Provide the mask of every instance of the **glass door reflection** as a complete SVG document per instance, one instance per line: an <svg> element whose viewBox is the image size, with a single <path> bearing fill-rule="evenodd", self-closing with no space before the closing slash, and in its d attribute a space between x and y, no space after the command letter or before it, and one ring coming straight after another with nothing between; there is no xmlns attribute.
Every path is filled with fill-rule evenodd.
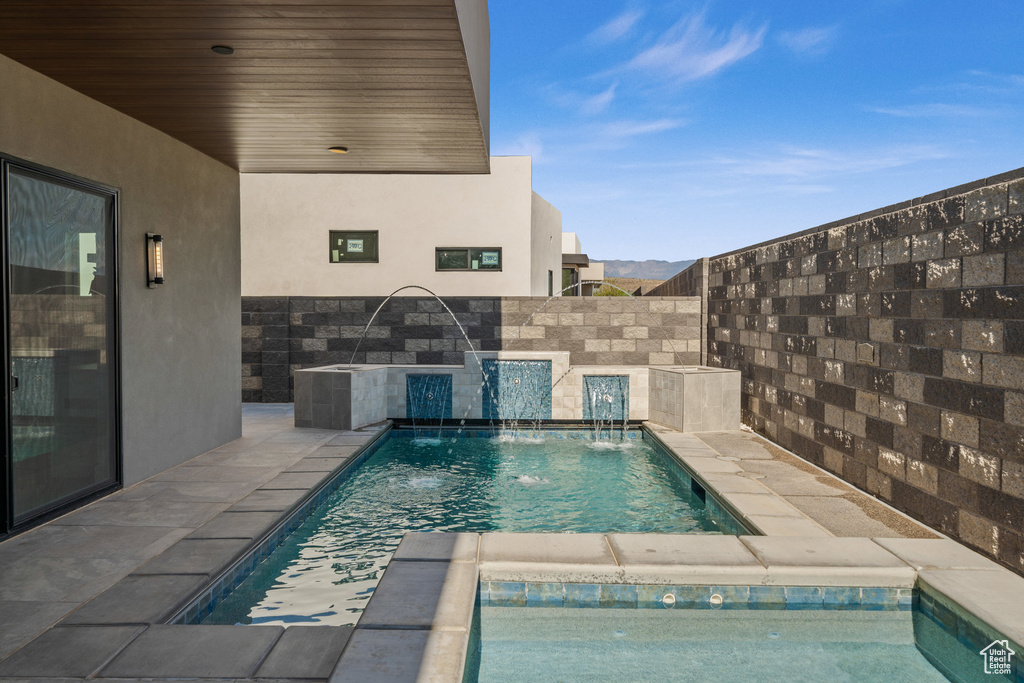
<svg viewBox="0 0 1024 683"><path fill-rule="evenodd" d="M116 395L116 361L117 338L115 298L109 290L113 282L114 196L107 192L8 164L8 343L11 379L10 414L11 449L8 466L14 526L117 482Z"/></svg>

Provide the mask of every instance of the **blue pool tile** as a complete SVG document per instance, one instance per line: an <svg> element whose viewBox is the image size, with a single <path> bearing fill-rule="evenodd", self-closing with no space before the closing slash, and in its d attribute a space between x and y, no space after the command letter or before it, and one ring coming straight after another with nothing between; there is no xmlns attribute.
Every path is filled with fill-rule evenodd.
<svg viewBox="0 0 1024 683"><path fill-rule="evenodd" d="M574 584L568 583L564 585L564 607L587 608L597 608L601 606L601 586L598 584Z"/></svg>
<svg viewBox="0 0 1024 683"><path fill-rule="evenodd" d="M931 618L933 611L933 598L931 594L925 591L920 591L918 595L918 605L921 612Z"/></svg>
<svg viewBox="0 0 1024 683"><path fill-rule="evenodd" d="M976 625L969 621L958 617L957 622L957 641L975 651L979 651L997 638L985 635Z"/></svg>
<svg viewBox="0 0 1024 683"><path fill-rule="evenodd" d="M898 609L901 611L912 611L918 604L918 591L915 589L907 589L898 589L897 595Z"/></svg>
<svg viewBox="0 0 1024 683"><path fill-rule="evenodd" d="M527 602L526 588L526 584L522 582L490 582L489 589L489 605L494 606L526 606Z"/></svg>
<svg viewBox="0 0 1024 683"><path fill-rule="evenodd" d="M819 587L808 587L796 586L794 587L786 587L786 610L793 610L823 609L823 600L822 589Z"/></svg>
<svg viewBox="0 0 1024 683"><path fill-rule="evenodd" d="M860 587L825 587L823 590L823 605L825 610L858 610L862 608L861 600L862 596Z"/></svg>
<svg viewBox="0 0 1024 683"><path fill-rule="evenodd" d="M483 581L478 581L478 599L481 606L489 606L489 582Z"/></svg>
<svg viewBox="0 0 1024 683"><path fill-rule="evenodd" d="M644 609L658 609L671 608L678 605L680 598L676 593L674 587L662 585L639 585L637 588L637 607ZM670 605L666 605L663 601L665 594L672 594L675 599Z"/></svg>
<svg viewBox="0 0 1024 683"><path fill-rule="evenodd" d="M897 589L893 588L872 588L866 587L861 589L861 595L862 609L869 611L894 611L898 608Z"/></svg>
<svg viewBox="0 0 1024 683"><path fill-rule="evenodd" d="M526 603L529 606L550 607L562 607L564 589L562 583L526 583Z"/></svg>
<svg viewBox="0 0 1024 683"><path fill-rule="evenodd" d="M638 600L638 590L636 585L629 585L605 584L601 586L600 601L601 607L609 608L636 608Z"/></svg>
<svg viewBox="0 0 1024 683"><path fill-rule="evenodd" d="M721 595L723 600L720 609L747 609L749 600L750 590L750 586L712 586L710 590L712 595L716 594Z"/></svg>
<svg viewBox="0 0 1024 683"><path fill-rule="evenodd" d="M785 588L781 586L751 586L749 589L749 597L748 604L750 609L785 609L786 605L786 597Z"/></svg>
<svg viewBox="0 0 1024 683"><path fill-rule="evenodd" d="M711 594L711 586L679 586L674 588L673 593L677 598L676 608L701 609L710 609L709 601Z"/></svg>

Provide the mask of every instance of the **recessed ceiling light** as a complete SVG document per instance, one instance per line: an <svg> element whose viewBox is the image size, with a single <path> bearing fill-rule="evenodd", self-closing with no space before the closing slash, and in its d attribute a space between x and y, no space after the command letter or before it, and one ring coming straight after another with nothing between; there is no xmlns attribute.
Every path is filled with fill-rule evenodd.
<svg viewBox="0 0 1024 683"><path fill-rule="evenodd" d="M349 151L347 147L341 146L333 146L329 148L328 147L328 151L339 154L345 154Z"/></svg>
<svg viewBox="0 0 1024 683"><path fill-rule="evenodd" d="M216 45L211 48L215 53L223 55L230 55L234 53L234 49L232 47L224 45Z"/></svg>

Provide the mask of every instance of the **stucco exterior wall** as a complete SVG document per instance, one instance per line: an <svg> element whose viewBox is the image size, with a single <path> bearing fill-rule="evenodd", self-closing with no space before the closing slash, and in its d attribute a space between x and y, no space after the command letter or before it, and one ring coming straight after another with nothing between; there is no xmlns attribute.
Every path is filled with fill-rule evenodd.
<svg viewBox="0 0 1024 683"><path fill-rule="evenodd" d="M531 158L527 157L494 157L489 175L323 174L242 174L242 291L244 296L378 296L406 285L421 285L441 296L466 295L498 296L531 295L532 188ZM379 263L330 263L328 250L330 230L379 230ZM502 271L435 271L436 247L502 247ZM407 295L423 294L411 289Z"/></svg>
<svg viewBox="0 0 1024 683"><path fill-rule="evenodd" d="M240 380L239 203L237 172L158 131L78 93L7 58L0 55L0 152L120 189L119 245L124 483L131 484L241 436ZM164 235L167 284L154 290L146 288L145 233L156 232Z"/></svg>
<svg viewBox="0 0 1024 683"><path fill-rule="evenodd" d="M539 195L532 192L532 231L531 296L548 296L548 273L551 272L553 293L560 289L561 273L561 239L562 217L561 212Z"/></svg>

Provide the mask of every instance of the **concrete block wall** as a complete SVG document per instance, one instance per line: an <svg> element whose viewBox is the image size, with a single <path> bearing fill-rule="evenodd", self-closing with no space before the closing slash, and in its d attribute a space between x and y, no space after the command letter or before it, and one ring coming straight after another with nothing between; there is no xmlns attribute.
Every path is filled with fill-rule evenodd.
<svg viewBox="0 0 1024 683"><path fill-rule="evenodd" d="M708 364L743 371L742 420L761 433L906 512L1017 570L1024 570L1024 169L710 259L708 281Z"/></svg>
<svg viewBox="0 0 1024 683"><path fill-rule="evenodd" d="M359 347L354 363L417 365L462 364L464 353L472 347L479 351L568 352L572 366L608 365L612 366L695 365L701 362L701 305L699 297L555 297L473 297L443 298L455 319L432 297L395 297L381 310ZM242 297L242 396L246 402L292 402L294 370L349 362L363 330L384 297ZM456 321L465 329L468 341Z"/></svg>

